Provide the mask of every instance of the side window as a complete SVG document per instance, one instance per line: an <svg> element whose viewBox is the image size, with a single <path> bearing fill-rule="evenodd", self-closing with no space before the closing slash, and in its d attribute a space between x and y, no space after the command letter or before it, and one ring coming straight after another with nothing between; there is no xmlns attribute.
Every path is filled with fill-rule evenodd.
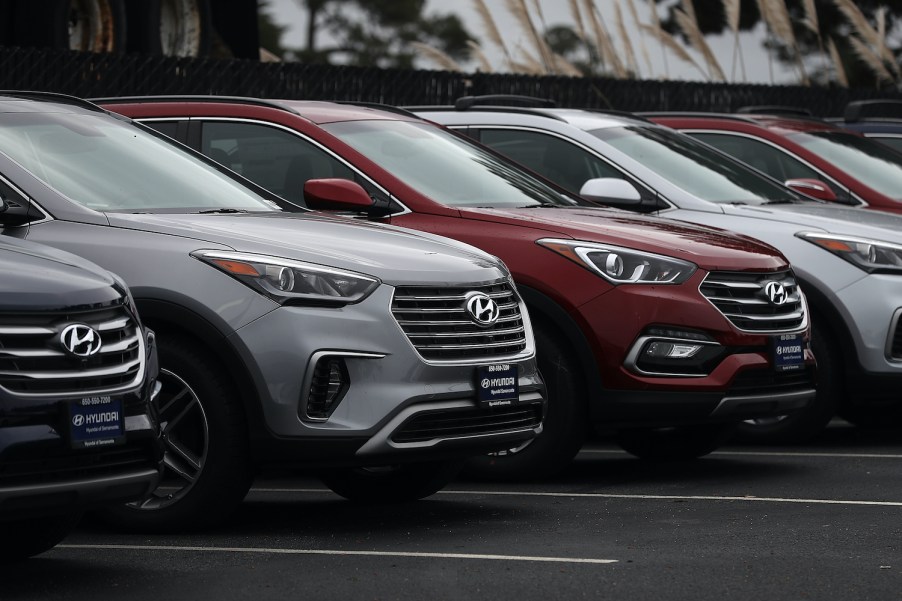
<svg viewBox="0 0 902 601"><path fill-rule="evenodd" d="M296 204L303 204L303 185L308 179L335 178L355 180L355 174L351 169L315 145L295 134L270 126L248 123L224 122L205 122L202 129L201 152L270 191Z"/></svg>
<svg viewBox="0 0 902 601"><path fill-rule="evenodd" d="M899 152L902 152L902 136L883 135L871 134L866 134L870 137L890 147Z"/></svg>
<svg viewBox="0 0 902 601"><path fill-rule="evenodd" d="M625 178L617 169L585 150L558 137L536 132L507 129L482 129L480 138L481 142L532 170L542 175L573 193L578 194L583 184L590 179L602 177Z"/></svg>
<svg viewBox="0 0 902 601"><path fill-rule="evenodd" d="M824 180L823 176L797 159L777 148L764 142L746 137L715 133L692 133L693 137L707 143L782 182L790 179L805 178Z"/></svg>
<svg viewBox="0 0 902 601"><path fill-rule="evenodd" d="M143 124L173 139L177 139L178 121L142 121Z"/></svg>

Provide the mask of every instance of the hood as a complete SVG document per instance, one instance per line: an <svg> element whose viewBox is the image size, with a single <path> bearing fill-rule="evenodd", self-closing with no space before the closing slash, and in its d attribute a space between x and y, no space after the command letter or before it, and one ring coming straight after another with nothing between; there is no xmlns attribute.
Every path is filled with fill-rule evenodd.
<svg viewBox="0 0 902 601"><path fill-rule="evenodd" d="M96 265L69 253L33 243L4 237L0 237L0 279L3 283L3 292L0 296L0 311L54 311L66 308L108 303L121 299L123 292L114 288L115 281L112 275Z"/></svg>
<svg viewBox="0 0 902 601"><path fill-rule="evenodd" d="M498 259L472 246L437 236L391 226L369 223L350 218L313 213L285 213L273 212L234 214L130 214L112 213L107 215L112 226L193 239L197 241L197 249L226 247L237 251L275 256L350 270L376 277L389 284L472 284L493 281L508 274Z"/></svg>
<svg viewBox="0 0 902 601"><path fill-rule="evenodd" d="M862 208L847 207L838 205L810 202L759 206L745 205L725 205L725 214L762 219L798 225L800 230L818 230L831 233L866 237L891 242L902 242L902 215L898 214Z"/></svg>
<svg viewBox="0 0 902 601"><path fill-rule="evenodd" d="M461 213L469 217L543 230L551 237L564 237L631 248L690 261L707 270L783 269L789 262L774 248L755 239L712 227L688 224L660 218L640 215L614 209L579 207L557 207L552 208L484 209L462 209Z"/></svg>

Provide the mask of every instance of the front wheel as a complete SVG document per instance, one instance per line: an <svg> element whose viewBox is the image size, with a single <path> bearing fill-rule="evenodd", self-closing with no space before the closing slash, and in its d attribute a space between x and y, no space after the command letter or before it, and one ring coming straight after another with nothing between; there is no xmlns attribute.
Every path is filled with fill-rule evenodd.
<svg viewBox="0 0 902 601"><path fill-rule="evenodd" d="M572 356L566 350L566 345L546 327L536 325L535 331L538 367L546 385L547 397L547 410L543 423L543 430L537 437L518 447L487 455L471 458L466 464L465 475L480 480L522 480L543 478L553 476L569 465L584 443L588 430L588 411L583 377Z"/></svg>
<svg viewBox="0 0 902 601"><path fill-rule="evenodd" d="M337 494L351 501L367 503L380 503L414 501L427 497L441 490L456 477L462 466L462 461L440 461L377 467L355 468L337 468L320 471L319 475L324 484Z"/></svg>
<svg viewBox="0 0 902 601"><path fill-rule="evenodd" d="M724 425L715 425L683 426L677 427L638 429L628 429L619 431L616 436L617 443L627 452L642 459L661 461L678 461L695 459L709 454L726 442L736 429L734 424Z"/></svg>
<svg viewBox="0 0 902 601"><path fill-rule="evenodd" d="M161 427L164 446L164 473L159 486L145 500L104 510L99 516L116 526L128 530L147 532L166 532L207 527L223 520L235 509L247 493L252 481L245 421L242 408L227 375L208 354L188 340L173 336L159 335L158 339L161 369L159 380L163 386L155 401Z"/></svg>
<svg viewBox="0 0 902 601"><path fill-rule="evenodd" d="M0 522L0 563L4 564L29 558L49 550L58 544L74 529L80 518L80 513L74 513L65 515L40 517L10 522Z"/></svg>

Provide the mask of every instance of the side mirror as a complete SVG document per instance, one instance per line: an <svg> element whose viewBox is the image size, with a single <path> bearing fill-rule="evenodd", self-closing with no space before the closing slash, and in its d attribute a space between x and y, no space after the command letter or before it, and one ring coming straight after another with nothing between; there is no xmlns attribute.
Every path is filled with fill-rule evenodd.
<svg viewBox="0 0 902 601"><path fill-rule="evenodd" d="M25 207L16 201L10 201L0 193L0 227L15 227L24 225L44 218L44 214L29 202Z"/></svg>
<svg viewBox="0 0 902 601"><path fill-rule="evenodd" d="M618 178L595 178L585 182L580 190L580 196L590 200L614 206L635 206L641 204L641 195L632 183L626 180Z"/></svg>
<svg viewBox="0 0 902 601"><path fill-rule="evenodd" d="M793 190L822 201L834 202L838 201L836 194L827 184L820 180L811 178L788 179L783 183Z"/></svg>
<svg viewBox="0 0 902 601"><path fill-rule="evenodd" d="M373 201L364 189L358 183L345 179L329 178L327 179L312 179L305 182L303 190L305 202L308 208L322 210L366 211L375 205Z"/></svg>

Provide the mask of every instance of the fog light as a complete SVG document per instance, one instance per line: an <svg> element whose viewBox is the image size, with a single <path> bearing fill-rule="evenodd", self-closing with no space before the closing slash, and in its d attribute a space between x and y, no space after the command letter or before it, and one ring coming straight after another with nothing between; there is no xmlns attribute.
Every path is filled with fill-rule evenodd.
<svg viewBox="0 0 902 601"><path fill-rule="evenodd" d="M325 419L329 417L344 396L349 386L350 381L344 360L339 357L323 357L316 363L307 396L306 413L309 418L316 419Z"/></svg>
<svg viewBox="0 0 902 601"><path fill-rule="evenodd" d="M645 355L650 358L684 359L688 359L696 355L702 349L702 345L683 343L659 342L651 342L645 350Z"/></svg>

